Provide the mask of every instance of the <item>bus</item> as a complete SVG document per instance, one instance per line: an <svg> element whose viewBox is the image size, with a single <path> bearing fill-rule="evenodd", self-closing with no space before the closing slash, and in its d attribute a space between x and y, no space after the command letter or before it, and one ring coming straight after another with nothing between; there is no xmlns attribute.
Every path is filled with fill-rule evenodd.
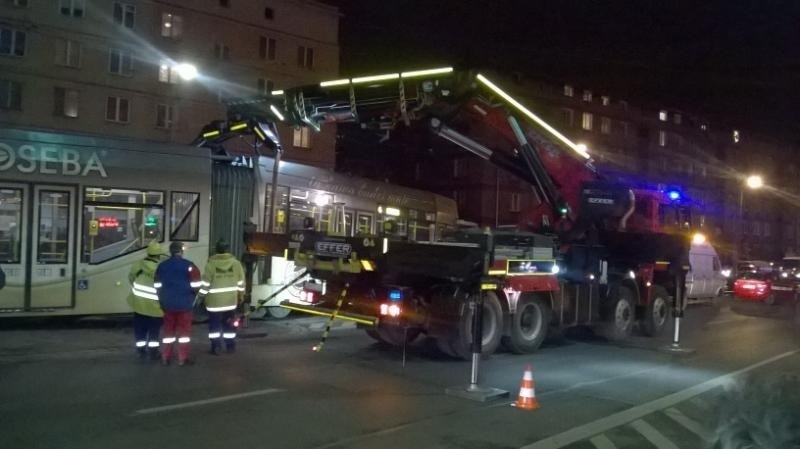
<svg viewBox="0 0 800 449"><path fill-rule="evenodd" d="M229 241L233 253L240 257L243 250L242 231L244 223L253 223L262 231L272 215L274 232L288 233L303 226L306 217L312 217L315 228L350 235L377 233L388 219L396 223L395 231L401 238L430 239L458 221L455 203L451 199L426 192L343 175L296 163L281 161L278 168L278 206L275 214L270 213L273 158L250 155L217 155L205 148L95 135L8 128L0 129L0 262L7 276L6 287L0 291L0 317L119 314L130 312L126 300L130 288L127 277L131 264L143 258L145 249L150 241L158 241L165 249L172 240L184 242L186 257L202 269L217 239ZM269 273L257 271L253 300L280 288L295 271L289 262L276 258ZM271 311L285 296L264 304Z"/></svg>

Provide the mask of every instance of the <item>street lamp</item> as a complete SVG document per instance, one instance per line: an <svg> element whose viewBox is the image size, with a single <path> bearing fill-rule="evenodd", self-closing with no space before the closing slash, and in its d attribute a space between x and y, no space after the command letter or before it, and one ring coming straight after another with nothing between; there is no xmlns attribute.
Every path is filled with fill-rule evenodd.
<svg viewBox="0 0 800 449"><path fill-rule="evenodd" d="M181 63L174 66L176 71L181 78L186 81L192 80L198 76L198 72L197 68L193 64L185 63Z"/></svg>
<svg viewBox="0 0 800 449"><path fill-rule="evenodd" d="M750 175L745 178L744 184L740 186L738 214L738 222L739 222L736 248L737 250L737 263L742 252L743 246L743 229L744 225L743 218L743 202L745 186L750 189L755 190L762 188L764 184L763 178L759 175Z"/></svg>

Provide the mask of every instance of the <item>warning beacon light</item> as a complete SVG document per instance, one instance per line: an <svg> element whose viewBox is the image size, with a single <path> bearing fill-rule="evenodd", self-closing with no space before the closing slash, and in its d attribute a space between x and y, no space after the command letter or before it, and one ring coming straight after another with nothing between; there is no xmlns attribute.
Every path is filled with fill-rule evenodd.
<svg viewBox="0 0 800 449"><path fill-rule="evenodd" d="M669 190L667 193L668 198L673 201L677 201L681 199L681 194L679 191L675 190Z"/></svg>

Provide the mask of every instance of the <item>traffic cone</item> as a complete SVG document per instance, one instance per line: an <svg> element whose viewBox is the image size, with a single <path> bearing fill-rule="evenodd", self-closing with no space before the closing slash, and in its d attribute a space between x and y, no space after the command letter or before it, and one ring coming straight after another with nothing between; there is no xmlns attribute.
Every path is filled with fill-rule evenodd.
<svg viewBox="0 0 800 449"><path fill-rule="evenodd" d="M524 373L518 398L516 402L511 404L520 409L527 410L535 410L539 408L539 403L535 396L535 389L531 366L528 365Z"/></svg>

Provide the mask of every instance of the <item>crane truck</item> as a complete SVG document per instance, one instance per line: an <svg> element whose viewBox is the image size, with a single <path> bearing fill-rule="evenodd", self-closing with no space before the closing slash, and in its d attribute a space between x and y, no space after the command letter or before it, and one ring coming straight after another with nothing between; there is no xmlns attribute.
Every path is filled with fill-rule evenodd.
<svg viewBox="0 0 800 449"><path fill-rule="evenodd" d="M305 268L314 280L303 283L308 304L284 303L285 308L355 320L375 339L393 345L402 345L422 334L434 338L441 351L454 357L469 358L475 297L482 303L482 351L488 355L502 345L517 354L535 351L547 336L572 326L590 326L610 340L625 340L636 327L653 337L663 333L673 315L682 315L682 289L688 268L689 236L661 225L658 211L668 200L663 192L636 188L606 179L595 168L587 147L574 143L482 72L449 67L334 80L285 90L247 107L265 112L249 122L256 132L269 120L318 129L325 123L341 124L340 133L354 128L380 134L382 139L419 142L419 135L435 136L448 146L464 150L529 183L539 200L537 206L523 212L515 229L461 229L443 233L424 243L397 237L391 220L375 235L340 236L309 230L294 230L287 237L251 231L245 233L246 248L253 255L285 253L297 266ZM237 120L247 114L237 111Z"/></svg>

